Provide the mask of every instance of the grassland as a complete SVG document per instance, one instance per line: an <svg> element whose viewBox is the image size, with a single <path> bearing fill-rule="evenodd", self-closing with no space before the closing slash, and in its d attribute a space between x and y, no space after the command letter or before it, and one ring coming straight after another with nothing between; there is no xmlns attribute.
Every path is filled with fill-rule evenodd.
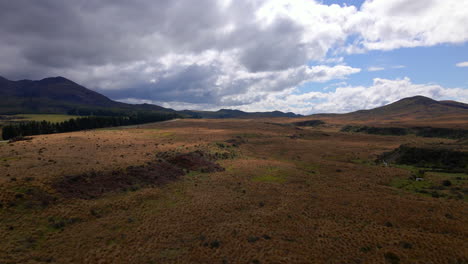
<svg viewBox="0 0 468 264"><path fill-rule="evenodd" d="M292 119L270 120L181 120L121 128L36 136L30 141L0 144L0 263L468 263L468 206L466 198L466 176L424 171L424 181L414 181L421 168L405 166L387 166L373 162L384 152L391 151L403 144L453 144L455 140L409 136L399 137L338 132L343 124L330 122L317 127L280 126L276 123L292 123ZM184 169L184 175L158 184L136 184L128 188L105 188L100 176L87 178L82 175L114 175L120 182L123 175L159 164L174 163L174 156L202 152L225 170L206 170ZM103 186L100 195L81 197L65 194L56 184L75 177L69 183L79 192L82 185L73 184L87 179L96 186ZM434 189L440 196L430 194Z"/></svg>
<svg viewBox="0 0 468 264"><path fill-rule="evenodd" d="M12 115L7 117L12 118L8 120L11 121L46 121L54 123L56 123L68 120L74 118L78 118L79 116L70 115L50 114L19 114L17 115Z"/></svg>
<svg viewBox="0 0 468 264"><path fill-rule="evenodd" d="M0 114L0 140L2 137L2 126L6 125L11 122L33 121L46 121L54 123L57 123L65 121L73 118L77 118L81 116L70 115L52 114L18 114L16 115L7 115L1 116Z"/></svg>

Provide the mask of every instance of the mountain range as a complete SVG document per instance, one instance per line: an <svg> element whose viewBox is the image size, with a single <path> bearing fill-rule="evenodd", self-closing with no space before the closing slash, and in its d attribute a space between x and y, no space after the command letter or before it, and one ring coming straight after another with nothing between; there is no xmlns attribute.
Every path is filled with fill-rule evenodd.
<svg viewBox="0 0 468 264"><path fill-rule="evenodd" d="M293 113L284 113L279 111L250 113L237 110L222 109L218 111L193 111L189 110L179 111L151 104L130 104L114 101L103 95L89 89L63 77L56 77L46 78L38 81L28 80L12 81L0 76L0 96L2 99L0 105L0 114L16 114L35 113L48 114L52 113L57 114L88 114L103 115L136 111L176 112L186 117L199 118L244 118L267 117L297 117L301 116Z"/></svg>
<svg viewBox="0 0 468 264"><path fill-rule="evenodd" d="M0 76L0 114L51 114L108 115L119 114L137 111L156 112L166 112L177 113L184 117L197 118L259 118L282 117L302 117L290 112L286 113L278 111L268 112L246 112L238 110L224 109L216 111L204 111L188 110L178 111L151 104L130 104L114 101L103 95L89 89L63 77L52 77L36 81L30 80L11 81ZM315 114L314 117L335 118L352 121L375 120L433 119L454 116L468 116L468 104L452 101L438 101L422 96L414 96L380 107L368 110L361 110L345 114Z"/></svg>

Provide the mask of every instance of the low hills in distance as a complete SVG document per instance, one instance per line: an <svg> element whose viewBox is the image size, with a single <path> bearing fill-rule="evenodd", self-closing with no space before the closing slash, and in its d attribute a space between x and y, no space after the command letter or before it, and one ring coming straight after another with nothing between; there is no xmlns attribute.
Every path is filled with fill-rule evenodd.
<svg viewBox="0 0 468 264"><path fill-rule="evenodd" d="M200 118L243 118L262 117L266 118L271 117L297 117L301 116L293 113L285 113L278 111L249 113L237 110L222 109L216 112L206 111L178 111L151 104L130 104L114 101L101 94L88 89L72 81L62 77L57 77L47 78L37 81L28 80L12 81L4 78L0 76L0 96L2 100L0 104L0 114L47 114L102 115L111 115L135 111L164 112L176 112L185 117Z"/></svg>

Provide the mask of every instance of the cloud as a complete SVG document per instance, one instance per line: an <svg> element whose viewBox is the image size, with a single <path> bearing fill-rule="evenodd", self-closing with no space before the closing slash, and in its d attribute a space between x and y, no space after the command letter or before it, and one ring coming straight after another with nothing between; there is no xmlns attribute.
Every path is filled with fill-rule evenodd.
<svg viewBox="0 0 468 264"><path fill-rule="evenodd" d="M383 67L369 67L367 70L370 72L381 71L386 69Z"/></svg>
<svg viewBox="0 0 468 264"><path fill-rule="evenodd" d="M177 105L187 107L242 107L246 109L296 109L301 112L326 110L326 108L315 109L307 103L309 99L326 100L329 93L317 93L301 96L297 87L310 82L339 81L359 72L358 68L347 66L343 58L345 52L360 53L372 50L387 50L402 47L429 46L444 43L460 43L468 40L467 1L443 0L367 0L360 9L351 5L328 5L312 0L200 0L195 3L189 0L136 0L131 2L122 0L82 1L45 0L39 1L16 0L0 2L0 74L11 79L37 79L49 76L65 76L115 99L133 101L145 100L169 106ZM277 101L275 96L287 96L290 100ZM330 107L330 111L343 111ZM291 103L289 107L284 106L284 102Z"/></svg>
<svg viewBox="0 0 468 264"><path fill-rule="evenodd" d="M370 72L382 71L387 69L384 67L376 66L372 66L366 69ZM404 65L396 65L394 66L390 66L387 68L392 69L402 69L407 67Z"/></svg>
<svg viewBox="0 0 468 264"><path fill-rule="evenodd" d="M360 11L350 18L347 25L348 29L358 35L358 40L348 48L348 52L355 52L361 50L391 50L404 47L432 46L444 43L462 43L468 41L468 28L464 25L468 25L468 16L465 14L468 9L468 1L450 0L374 0L364 2Z"/></svg>
<svg viewBox="0 0 468 264"><path fill-rule="evenodd" d="M399 100L408 97L420 95L432 98L438 100L456 99L462 102L468 103L468 90L459 88L448 88L435 84L415 84L408 78L391 80L389 79L375 78L372 85L368 86L341 86L330 92L311 92L300 94L296 88L286 89L288 90L267 93L259 96L259 100L250 103L233 105L224 105L222 106L214 104L201 104L178 102L166 103L168 102L161 102L163 106L179 109L204 109L215 110L223 108L241 109L245 111L269 111L278 110L287 112L291 111L297 113L305 114L322 113L345 113L363 109L370 109L382 106ZM128 100L131 102L139 102L134 100Z"/></svg>
<svg viewBox="0 0 468 264"><path fill-rule="evenodd" d="M252 72L282 70L306 64L311 60L318 60L324 57L331 48L346 39L346 34L343 29L344 18L357 11L355 7L329 7L312 1L292 0L283 2L264 0L249 1L245 0L233 1L199 0L196 4L188 0L159 1L139 0L130 2L121 0L92 2L86 1L65 2L58 0L44 0L39 3L25 0L1 1L0 6L0 32L2 36L0 43L0 51L7 63L1 65L0 70L13 78L17 76L33 78L71 68L77 70L81 67L93 68L109 65L125 65L131 63L158 59L171 54L200 54L210 50L235 53L235 60ZM19 71L20 66L27 66Z"/></svg>
<svg viewBox="0 0 468 264"><path fill-rule="evenodd" d="M413 84L410 79L406 78L393 80L379 78L375 78L372 85L367 87L363 86L350 86L337 88L334 92L321 95L327 99L323 102L313 105L311 109L312 112L334 112L341 113L354 111L362 109L370 109L394 102L403 98L420 95L432 98L437 100L448 99L456 99L463 102L468 102L468 90L459 88L446 88L436 84Z"/></svg>
<svg viewBox="0 0 468 264"><path fill-rule="evenodd" d="M321 65L317 66L301 66L284 70L261 72L250 72L236 63L232 63L230 54L223 54L195 56L191 62L182 62L178 60L188 57L183 55L172 57L151 66L145 65L138 65L138 72L143 72L147 69L151 69L146 73L147 77L138 75L137 79L143 79L148 81L139 83L137 88L131 89L126 88L128 83L134 83L134 75L128 76L129 80L124 83L111 83L107 88L100 91L113 98L125 101L141 99L152 100L160 103L165 102L169 104L184 102L191 104L213 104L219 107L241 105L248 103L255 103L262 100L268 94L290 89L308 82L324 82L337 79L343 79L352 74L359 73L360 69L344 65L328 66ZM106 86L106 78L94 82ZM211 57L204 61L203 56ZM121 87L114 90L113 87Z"/></svg>
<svg viewBox="0 0 468 264"><path fill-rule="evenodd" d="M461 62L456 64L457 67L468 67L468 61L466 62Z"/></svg>

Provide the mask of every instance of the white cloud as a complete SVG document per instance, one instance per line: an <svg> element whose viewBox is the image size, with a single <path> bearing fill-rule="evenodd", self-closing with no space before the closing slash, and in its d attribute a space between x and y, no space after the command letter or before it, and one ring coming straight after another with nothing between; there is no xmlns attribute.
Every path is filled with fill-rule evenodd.
<svg viewBox="0 0 468 264"><path fill-rule="evenodd" d="M370 72L381 71L386 69L383 67L378 67L372 66L374 67L369 67L367 70Z"/></svg>
<svg viewBox="0 0 468 264"><path fill-rule="evenodd" d="M164 58L151 64L139 64L128 66L139 75L125 73L125 68L120 74L119 82L107 83L107 70L103 70L104 76L97 75L91 82L100 85L97 87L106 87L103 92L113 98L124 100L131 98L136 99L140 98L170 103L177 102L184 102L190 104L212 104L221 107L228 105L232 106L258 102L269 93L282 91L296 87L308 82L325 82L331 80L345 79L350 75L360 72L360 69L344 65L328 66L323 65L313 66L304 65L284 70L257 72L251 72L237 62L235 54L229 53L215 53L217 54L187 55L170 55L170 58ZM138 83L138 89L127 89L132 84L141 79L146 81ZM142 71L146 68L151 68L153 71ZM122 68L113 68L112 71L118 71Z"/></svg>
<svg viewBox="0 0 468 264"><path fill-rule="evenodd" d="M189 104L182 102L155 102L167 107L172 107L178 109L200 109L217 110L221 108L231 108L240 109L246 111L269 111L278 110L286 112L290 111L303 114L322 113L344 113L364 109L370 109L388 104L407 97L420 95L432 98L437 100L456 99L462 102L468 103L468 90L459 88L446 88L436 84L413 84L409 78L392 80L386 79L376 78L371 86L343 86L329 92L311 92L299 94L297 88L291 88L286 90L266 93L259 92L257 94L261 100L240 105L225 105L221 106L214 104ZM242 96L255 96L253 92ZM240 101L249 101L248 97Z"/></svg>
<svg viewBox="0 0 468 264"><path fill-rule="evenodd" d="M456 64L457 67L468 67L468 61L464 62L461 62Z"/></svg>
<svg viewBox="0 0 468 264"><path fill-rule="evenodd" d="M349 18L347 27L351 31L359 35L359 41L350 47L348 51L353 52L360 47L366 50L390 50L405 47L432 46L443 43L462 43L468 41L468 17L467 13L468 7L468 1L451 0L369 0L364 2L359 12Z"/></svg>
<svg viewBox="0 0 468 264"><path fill-rule="evenodd" d="M468 102L468 90L459 88L446 88L436 84L413 84L409 78L391 80L387 79L375 78L372 85L367 87L363 86L351 86L338 88L332 93L326 93L326 101L312 106L312 112L339 112L337 113L349 112L362 109L370 109L394 102L400 99L413 96L420 95L439 100L444 99L456 99L463 102Z"/></svg>

